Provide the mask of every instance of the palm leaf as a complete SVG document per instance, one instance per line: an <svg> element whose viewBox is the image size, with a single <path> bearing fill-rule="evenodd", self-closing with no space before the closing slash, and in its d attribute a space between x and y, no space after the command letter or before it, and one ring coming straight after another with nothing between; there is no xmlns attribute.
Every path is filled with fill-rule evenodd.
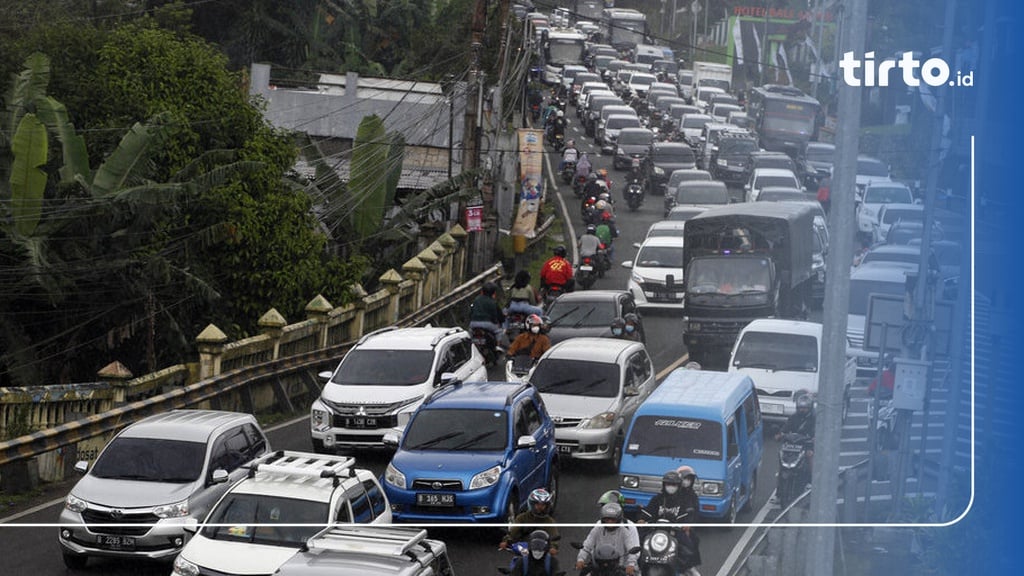
<svg viewBox="0 0 1024 576"><path fill-rule="evenodd" d="M50 77L50 59L42 53L33 53L25 59L23 64L24 68L16 77L6 99L8 117L5 125L11 129L19 126L21 119L28 111L29 106L46 95Z"/></svg>
<svg viewBox="0 0 1024 576"><path fill-rule="evenodd" d="M170 114L162 114L156 116L145 124L136 123L121 140L117 147L97 170L92 180L90 190L94 196L109 196L128 186L131 181L138 181L151 171L151 153L168 133L170 118Z"/></svg>
<svg viewBox="0 0 1024 576"><path fill-rule="evenodd" d="M15 232L23 236L31 236L35 231L41 217L43 195L46 187L47 175L41 167L46 164L48 152L48 139L45 125L33 114L27 114L22 117L12 143L13 160L10 177L12 200L12 214Z"/></svg>
<svg viewBox="0 0 1024 576"><path fill-rule="evenodd" d="M55 132L62 145L63 163L59 171L62 182L69 183L75 181L75 174L83 174L87 181L91 179L88 155L84 138L76 133L74 126L69 120L66 108L63 104L51 97L46 97L38 100L37 112L40 118L49 128Z"/></svg>

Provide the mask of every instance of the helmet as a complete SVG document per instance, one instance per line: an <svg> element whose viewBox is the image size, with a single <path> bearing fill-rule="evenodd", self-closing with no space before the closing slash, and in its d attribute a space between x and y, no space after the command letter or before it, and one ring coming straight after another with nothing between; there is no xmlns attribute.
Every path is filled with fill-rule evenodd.
<svg viewBox="0 0 1024 576"><path fill-rule="evenodd" d="M603 178L603 177L607 177L608 173L607 169L603 168L602 168L597 171L599 175Z"/></svg>
<svg viewBox="0 0 1024 576"><path fill-rule="evenodd" d="M596 226L593 224L588 224L586 227L586 234L595 234L596 232Z"/></svg>
<svg viewBox="0 0 1024 576"><path fill-rule="evenodd" d="M556 256L564 258L566 256L567 252L565 246L559 245L554 248L553 253Z"/></svg>
<svg viewBox="0 0 1024 576"><path fill-rule="evenodd" d="M526 322L527 327L535 326L541 326L543 322L542 318L537 314L532 314L527 317ZM548 500L550 500L550 495L543 489L537 489L532 492L530 496L531 503L533 502L534 494L540 492L544 492L547 496Z"/></svg>
<svg viewBox="0 0 1024 576"><path fill-rule="evenodd" d="M796 407L797 411L804 412L810 411L813 405L813 401L810 395L805 393L796 398Z"/></svg>
<svg viewBox="0 0 1024 576"><path fill-rule="evenodd" d="M682 485L688 488L692 488L696 483L697 476L694 470L689 466L681 466L674 472L681 480Z"/></svg>
<svg viewBox="0 0 1024 576"><path fill-rule="evenodd" d="M591 172L588 176L588 181L593 182L597 180L597 174L593 172Z"/></svg>
<svg viewBox="0 0 1024 576"><path fill-rule="evenodd" d="M482 289L482 293L489 296L493 296L497 290L497 285L493 282L488 281L483 284Z"/></svg>
<svg viewBox="0 0 1024 576"><path fill-rule="evenodd" d="M623 334L625 327L625 323L623 319L619 317L613 319L611 325L611 329L613 336L619 336Z"/></svg>
<svg viewBox="0 0 1024 576"><path fill-rule="evenodd" d="M560 110L559 109L556 113L556 116L560 118L564 116L564 111Z"/></svg>
<svg viewBox="0 0 1024 576"><path fill-rule="evenodd" d="M605 505L611 503L616 503L620 505L624 504L624 497L618 490L609 490L601 495L598 501L598 505L603 507Z"/></svg>
<svg viewBox="0 0 1024 576"><path fill-rule="evenodd" d="M574 147L575 145L575 140L573 139L569 139L566 145L568 147Z"/></svg>
<svg viewBox="0 0 1024 576"><path fill-rule="evenodd" d="M611 200L610 195L608 192L603 192L598 195L599 199L607 202Z"/></svg>
<svg viewBox="0 0 1024 576"><path fill-rule="evenodd" d="M604 210L608 207L608 203L604 200L598 200L595 206L598 210Z"/></svg>
<svg viewBox="0 0 1024 576"><path fill-rule="evenodd" d="M635 332L639 324L639 317L634 313L627 313L623 319L625 323L625 328L628 333Z"/></svg>
<svg viewBox="0 0 1024 576"><path fill-rule="evenodd" d="M607 182L602 179L598 179L596 182L598 186L602 189L606 191L608 190L608 187Z"/></svg>
<svg viewBox="0 0 1024 576"><path fill-rule="evenodd" d="M531 510L541 517L546 516L550 508L552 500L552 495L545 489L539 488L532 491L529 496L528 500ZM538 321L538 325L540 324L538 315L531 315L531 318L527 320L528 324L532 318L536 317ZM543 505L543 511L536 510L537 505Z"/></svg>
<svg viewBox="0 0 1024 576"><path fill-rule="evenodd" d="M549 549L550 545L550 541L548 533L543 530L534 530L529 537L529 550L535 559L541 559Z"/></svg>
<svg viewBox="0 0 1024 576"><path fill-rule="evenodd" d="M682 478L679 472L675 470L666 472L663 476L662 481L662 486L669 485L677 485L681 484Z"/></svg>
<svg viewBox="0 0 1024 576"><path fill-rule="evenodd" d="M602 522L609 520L613 523L621 523L623 518L623 510L621 505L616 502L610 502L602 506L600 513L600 518Z"/></svg>

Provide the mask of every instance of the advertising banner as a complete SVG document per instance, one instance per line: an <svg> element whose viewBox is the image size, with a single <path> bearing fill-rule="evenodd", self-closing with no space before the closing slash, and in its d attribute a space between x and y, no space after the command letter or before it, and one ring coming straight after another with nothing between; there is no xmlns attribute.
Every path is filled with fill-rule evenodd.
<svg viewBox="0 0 1024 576"><path fill-rule="evenodd" d="M534 237L541 200L544 194L543 165L543 131L534 129L518 129L520 180L520 191L517 215L511 231L513 236Z"/></svg>

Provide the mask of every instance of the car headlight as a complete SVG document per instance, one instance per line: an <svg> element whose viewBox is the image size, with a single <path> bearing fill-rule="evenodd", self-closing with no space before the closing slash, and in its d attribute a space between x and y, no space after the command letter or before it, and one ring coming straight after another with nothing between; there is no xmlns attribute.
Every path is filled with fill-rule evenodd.
<svg viewBox="0 0 1024 576"><path fill-rule="evenodd" d="M623 475L621 481L621 486L626 488L635 489L639 487L639 477L631 475Z"/></svg>
<svg viewBox="0 0 1024 576"><path fill-rule="evenodd" d="M470 483L470 490L488 487L494 485L499 481L501 474L501 469L500 465L497 465L473 476Z"/></svg>
<svg viewBox="0 0 1024 576"><path fill-rule="evenodd" d="M187 500L186 500L172 504L158 506L153 509L153 513L159 518L172 518L188 516L189 512L189 504Z"/></svg>
<svg viewBox="0 0 1024 576"><path fill-rule="evenodd" d="M69 510L73 512L80 513L84 511L88 508L88 503L70 494L69 493L65 500L65 507Z"/></svg>
<svg viewBox="0 0 1024 576"><path fill-rule="evenodd" d="M616 413L611 411L601 413L581 423L580 428L589 429L601 429L610 428L614 423L616 419Z"/></svg>
<svg viewBox="0 0 1024 576"><path fill-rule="evenodd" d="M384 477L386 482L399 489L406 489L406 476L397 469L393 464L389 463L385 471Z"/></svg>
<svg viewBox="0 0 1024 576"><path fill-rule="evenodd" d="M653 173L659 176L663 176L665 174L665 170L663 168L655 166L653 171L655 172Z"/></svg>
<svg viewBox="0 0 1024 576"><path fill-rule="evenodd" d="M662 555L674 553L675 542L674 538L671 538L667 532L663 531L658 531L650 538L650 551L657 555Z"/></svg>
<svg viewBox="0 0 1024 576"><path fill-rule="evenodd" d="M725 167L729 165L726 159L720 159L722 158L716 160L717 165Z"/></svg>
<svg viewBox="0 0 1024 576"><path fill-rule="evenodd" d="M616 153L617 155L624 156L626 155L626 153L623 149L619 148L617 148Z"/></svg>
<svg viewBox="0 0 1024 576"><path fill-rule="evenodd" d="M697 332L701 330L701 324L697 322L691 322L687 324L687 331L692 332Z"/></svg>
<svg viewBox="0 0 1024 576"><path fill-rule="evenodd" d="M702 483L701 490L702 494L713 496L718 496L722 494L723 488L723 483L716 481L705 481Z"/></svg>
<svg viewBox="0 0 1024 576"><path fill-rule="evenodd" d="M200 570L197 565L185 559L180 555L175 560L173 564L173 575L178 576L199 576Z"/></svg>
<svg viewBox="0 0 1024 576"><path fill-rule="evenodd" d="M315 409L315 408L311 410L311 426L314 428L318 428L324 425L328 420L327 412L323 410Z"/></svg>

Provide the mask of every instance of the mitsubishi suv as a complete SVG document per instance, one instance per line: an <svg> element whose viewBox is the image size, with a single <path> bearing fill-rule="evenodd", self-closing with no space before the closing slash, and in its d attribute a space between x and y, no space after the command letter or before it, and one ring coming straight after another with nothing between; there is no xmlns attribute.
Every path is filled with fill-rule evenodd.
<svg viewBox="0 0 1024 576"><path fill-rule="evenodd" d="M382 477L385 490L390 501L394 522L431 523L510 523L535 488L547 488L556 500L558 495L555 429L538 391L530 384L518 382L481 382L463 383L456 381L433 392L421 405L400 438L394 432L384 439L398 448Z"/></svg>
<svg viewBox="0 0 1024 576"><path fill-rule="evenodd" d="M383 436L388 429L405 425L424 397L441 384L444 376L466 380L485 380L487 376L484 358L472 343L470 334L462 328L425 327L411 328L392 328L373 332L361 338L344 357L334 372L323 372L318 376L327 381L318 400L311 407L311 438L314 452L329 452L339 448L383 448Z"/></svg>

